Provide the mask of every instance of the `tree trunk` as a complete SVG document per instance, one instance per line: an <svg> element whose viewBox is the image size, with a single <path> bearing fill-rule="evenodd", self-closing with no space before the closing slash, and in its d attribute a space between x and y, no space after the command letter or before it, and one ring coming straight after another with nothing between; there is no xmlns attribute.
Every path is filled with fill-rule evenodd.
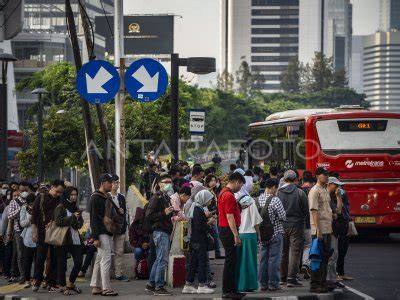
<svg viewBox="0 0 400 300"><path fill-rule="evenodd" d="M86 150L88 161L89 170L91 181L93 191L99 187L99 178L100 174L99 169L99 162L97 154L95 150L96 148L93 125L89 106L88 102L81 98L82 114L84 122L85 137L86 143ZM71 6L70 0L65 0L65 8L67 20L67 24L72 46L76 68L77 73L82 66L82 60L81 58L78 40L75 23L73 12Z"/></svg>
<svg viewBox="0 0 400 300"><path fill-rule="evenodd" d="M111 151L110 147L111 147L107 124L104 117L104 112L102 107L100 104L96 104L96 110L99 123L100 131L102 140L103 148L103 153L105 172L115 174L114 162L112 158ZM94 46L91 34L90 23L88 19L88 15L86 14L84 0L79 0L79 6L82 23L82 25L84 32L87 48L89 60L94 60L95 58L91 50Z"/></svg>

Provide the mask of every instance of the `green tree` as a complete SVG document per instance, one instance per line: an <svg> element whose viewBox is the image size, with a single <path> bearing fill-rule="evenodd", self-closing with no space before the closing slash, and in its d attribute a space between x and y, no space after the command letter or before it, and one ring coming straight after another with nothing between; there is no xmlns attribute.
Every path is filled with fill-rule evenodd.
<svg viewBox="0 0 400 300"><path fill-rule="evenodd" d="M226 70L225 69L222 73L217 75L217 89L225 92L229 92L233 91L234 79L233 75Z"/></svg>
<svg viewBox="0 0 400 300"><path fill-rule="evenodd" d="M321 91L332 86L334 69L333 65L333 61L332 57L326 57L322 52L316 52L313 60L313 64L311 68L312 81L306 85L310 87L309 92L316 92Z"/></svg>
<svg viewBox="0 0 400 300"><path fill-rule="evenodd" d="M309 108L311 107L305 104L283 99L277 99L279 100L274 100L266 104L266 108L269 112L270 113L274 113L288 110L292 110L304 108Z"/></svg>
<svg viewBox="0 0 400 300"><path fill-rule="evenodd" d="M236 73L236 82L238 87L237 89L238 93L246 97L249 97L252 87L253 81L253 77L251 73L249 64L244 60L242 60L241 64L237 72Z"/></svg>
<svg viewBox="0 0 400 300"><path fill-rule="evenodd" d="M297 58L298 57L294 57L289 60L289 63L287 69L282 73L281 78L281 86L284 91L290 93L295 93L300 91L300 81L301 77L302 67L300 63Z"/></svg>
<svg viewBox="0 0 400 300"><path fill-rule="evenodd" d="M348 85L348 81L346 71L343 67L343 69L337 70L333 73L333 76L332 87L343 88L347 87Z"/></svg>

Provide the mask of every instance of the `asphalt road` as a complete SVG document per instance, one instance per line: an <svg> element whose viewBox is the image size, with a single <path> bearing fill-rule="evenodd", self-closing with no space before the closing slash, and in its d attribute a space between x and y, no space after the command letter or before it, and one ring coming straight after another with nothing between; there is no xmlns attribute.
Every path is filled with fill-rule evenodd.
<svg viewBox="0 0 400 300"><path fill-rule="evenodd" d="M376 299L400 300L400 234L393 234L389 237L364 237L353 240L350 245L348 254L346 258L345 272L356 278L348 285Z"/></svg>

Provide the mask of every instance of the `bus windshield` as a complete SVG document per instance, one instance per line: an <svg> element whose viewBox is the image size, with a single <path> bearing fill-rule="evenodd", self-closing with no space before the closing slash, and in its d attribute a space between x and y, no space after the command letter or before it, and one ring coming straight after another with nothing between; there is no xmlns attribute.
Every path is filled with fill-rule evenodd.
<svg viewBox="0 0 400 300"><path fill-rule="evenodd" d="M322 151L328 155L347 154L385 153L393 155L400 154L400 119L342 119L340 120L324 120L316 122L316 127Z"/></svg>

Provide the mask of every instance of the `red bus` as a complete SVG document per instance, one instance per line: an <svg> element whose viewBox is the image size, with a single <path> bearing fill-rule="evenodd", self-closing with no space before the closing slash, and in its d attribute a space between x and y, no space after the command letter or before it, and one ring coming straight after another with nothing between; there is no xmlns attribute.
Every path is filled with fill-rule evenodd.
<svg viewBox="0 0 400 300"><path fill-rule="evenodd" d="M270 164L282 166L296 166L300 174L306 169L314 174L316 168L321 166L326 167L329 171L338 172L342 181L346 183L345 189L350 201L350 211L358 229L371 231L376 230L380 233L400 232L400 113L396 113L366 110L358 107L342 107L335 109L306 109L287 111L273 114L267 117L265 121L249 124L248 158L250 166Z"/></svg>

